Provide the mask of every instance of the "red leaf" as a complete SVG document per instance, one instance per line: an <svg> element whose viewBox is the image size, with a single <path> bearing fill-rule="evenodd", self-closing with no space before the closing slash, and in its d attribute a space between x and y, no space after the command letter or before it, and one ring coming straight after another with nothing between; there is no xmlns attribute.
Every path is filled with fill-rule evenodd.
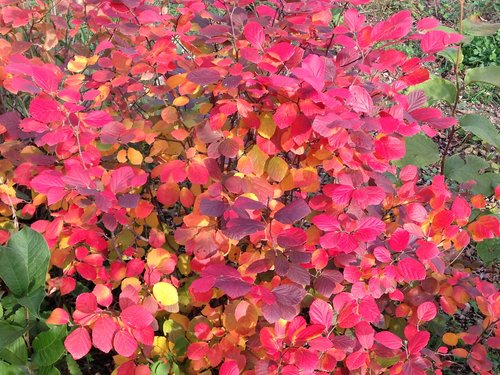
<svg viewBox="0 0 500 375"><path fill-rule="evenodd" d="M57 91L59 85L60 79L54 70L58 69L52 65L48 64L43 66L33 66L32 69L33 79L38 86L44 90L49 93L53 93Z"/></svg>
<svg viewBox="0 0 500 375"><path fill-rule="evenodd" d="M426 276L426 271L424 267L421 263L416 260L412 258L405 258L398 263L398 268L405 281L409 282L417 280L424 280Z"/></svg>
<svg viewBox="0 0 500 375"><path fill-rule="evenodd" d="M353 86L349 89L351 96L348 101L348 103L354 111L369 114L373 111L373 101L370 95L364 87L358 86Z"/></svg>
<svg viewBox="0 0 500 375"><path fill-rule="evenodd" d="M385 223L381 220L377 218L373 217L365 217L359 221L356 229L353 234L355 238L359 240L359 241L368 242L375 240L385 229Z"/></svg>
<svg viewBox="0 0 500 375"><path fill-rule="evenodd" d="M385 136L375 141L375 150L376 156L386 160L397 160L403 158L406 151L405 146L405 142L395 137Z"/></svg>
<svg viewBox="0 0 500 375"><path fill-rule="evenodd" d="M345 206L350 202L354 189L352 186L347 185L333 184L328 185L324 186L323 190L326 195L332 198L333 203L338 205Z"/></svg>
<svg viewBox="0 0 500 375"><path fill-rule="evenodd" d="M374 336L375 332L371 325L365 321L360 321L355 327L355 333L358 340L361 345L364 349L369 349L373 346L374 340Z"/></svg>
<svg viewBox="0 0 500 375"><path fill-rule="evenodd" d="M313 88L319 92L323 90L325 83L325 64L323 59L317 55L311 54L304 59L300 68L293 68L292 73L297 77L301 79L310 84Z"/></svg>
<svg viewBox="0 0 500 375"><path fill-rule="evenodd" d="M320 324L327 330L332 326L333 320L333 309L331 305L323 300L317 299L313 301L310 307L309 312L311 323Z"/></svg>
<svg viewBox="0 0 500 375"><path fill-rule="evenodd" d="M86 328L80 326L67 336L64 342L65 347L75 360L77 360L85 356L90 350L92 346L90 336Z"/></svg>
<svg viewBox="0 0 500 375"><path fill-rule="evenodd" d="M245 39L251 43L255 47L261 49L263 44L265 40L265 35L263 27L259 23L255 22L248 22L245 26L243 33Z"/></svg>
<svg viewBox="0 0 500 375"><path fill-rule="evenodd" d="M187 355L189 359L194 360L199 360L205 357L205 356L208 352L209 348L208 344L205 342L196 342L189 344L189 345L187 349Z"/></svg>
<svg viewBox="0 0 500 375"><path fill-rule="evenodd" d="M103 127L113 121L113 118L107 112L100 110L98 111L94 111L87 113L82 114L81 117L81 121L87 126L97 128Z"/></svg>
<svg viewBox="0 0 500 375"><path fill-rule="evenodd" d="M457 224L462 226L466 225L471 214L471 208L470 206L464 198L460 197L456 197L452 205L451 211L452 211L454 217Z"/></svg>
<svg viewBox="0 0 500 375"><path fill-rule="evenodd" d="M311 211L306 201L302 198L298 198L291 203L277 211L274 216L276 220L284 224L292 224L308 215Z"/></svg>
<svg viewBox="0 0 500 375"><path fill-rule="evenodd" d="M419 331L414 334L414 335L409 341L408 346L408 350L409 354L419 354L422 349L426 346L428 342L430 337L430 333L426 331Z"/></svg>
<svg viewBox="0 0 500 375"><path fill-rule="evenodd" d="M427 260L435 258L439 253L439 249L437 247L433 242L425 241L420 241L417 249L416 252L417 257L421 260Z"/></svg>
<svg viewBox="0 0 500 375"><path fill-rule="evenodd" d="M424 322L430 321L436 317L437 311L436 305L432 302L425 302L421 304L420 304L417 309L417 316L419 320L419 321Z"/></svg>
<svg viewBox="0 0 500 375"><path fill-rule="evenodd" d="M112 341L115 333L118 327L114 319L106 316L100 316L96 321L92 329L92 342L95 347L106 353L107 353L112 349L113 345Z"/></svg>
<svg viewBox="0 0 500 375"><path fill-rule="evenodd" d="M49 97L42 96L38 96L32 100L30 104L29 111L30 116L36 120L45 123L63 121L65 118L64 114L59 110L59 104L54 100Z"/></svg>
<svg viewBox="0 0 500 375"><path fill-rule="evenodd" d="M224 362L220 368L219 373L219 375L236 375L240 374L238 366L236 362L232 360L229 360Z"/></svg>
<svg viewBox="0 0 500 375"><path fill-rule="evenodd" d="M221 79L221 75L216 69L212 68L199 68L192 71L187 74L186 79L190 81L199 85L208 85L216 82Z"/></svg>
<svg viewBox="0 0 500 375"><path fill-rule="evenodd" d="M362 349L360 350L352 353L347 357L346 361L346 365L349 370L353 371L360 368L360 367L364 366L369 358L367 353L363 350Z"/></svg>
<svg viewBox="0 0 500 375"><path fill-rule="evenodd" d="M129 357L133 355L137 349L138 345L137 342L134 338L128 331L124 330L120 330L116 332L113 341L113 346L117 353L125 357Z"/></svg>
<svg viewBox="0 0 500 375"><path fill-rule="evenodd" d="M121 312L120 317L124 323L131 327L138 329L141 329L151 325L154 320L153 315L145 308L141 306L137 305L131 305L126 308Z"/></svg>
<svg viewBox="0 0 500 375"><path fill-rule="evenodd" d="M376 333L374 337L376 341L390 349L400 349L402 345L402 341L400 337L399 337L393 333L388 331L382 331L384 332L380 332Z"/></svg>

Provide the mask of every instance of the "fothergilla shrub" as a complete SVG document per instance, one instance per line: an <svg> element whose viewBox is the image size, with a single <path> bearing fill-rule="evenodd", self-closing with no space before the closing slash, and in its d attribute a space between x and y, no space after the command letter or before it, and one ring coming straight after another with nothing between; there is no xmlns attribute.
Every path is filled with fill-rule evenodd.
<svg viewBox="0 0 500 375"><path fill-rule="evenodd" d="M84 366L105 359L115 374L362 374L438 374L463 368L486 375L494 372L489 352L500 347L500 292L459 258L465 248L500 235L498 218L484 207L494 198L471 194L472 182L451 189L441 174L425 180L414 163L399 163L406 155L406 139L417 135L428 141L458 122L429 106L422 90L410 88L429 79L428 65L438 52L455 48L463 36L440 27L435 19L414 20L408 10L371 25L358 8L370 0L331 1L177 0L77 0L20 2L5 0L0 3L1 164L1 238L5 263L23 239L41 232L51 252L40 315L29 315L43 326L37 345L28 346L32 368ZM16 288L12 273L0 271L10 297L30 313L38 309L29 302L35 287ZM61 355L51 362L37 351L50 334L69 352L66 363ZM395 47L410 42L421 45L420 57L408 56ZM0 352L1 363L14 364Z"/></svg>

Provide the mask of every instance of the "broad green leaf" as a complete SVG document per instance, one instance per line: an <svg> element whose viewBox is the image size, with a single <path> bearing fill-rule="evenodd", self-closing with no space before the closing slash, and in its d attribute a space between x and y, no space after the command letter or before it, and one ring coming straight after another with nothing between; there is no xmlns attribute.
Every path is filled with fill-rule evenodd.
<svg viewBox="0 0 500 375"><path fill-rule="evenodd" d="M457 47L449 47L437 53L437 55L444 57L446 59L454 65L455 65L457 60L457 55L459 58L459 63L460 65L463 61L464 56L463 55L461 48L459 53Z"/></svg>
<svg viewBox="0 0 500 375"><path fill-rule="evenodd" d="M28 353L25 341L23 337L20 337L8 345L0 349L0 359L4 360L14 365L26 365L28 358Z"/></svg>
<svg viewBox="0 0 500 375"><path fill-rule="evenodd" d="M494 35L500 28L500 23L491 23L483 21L481 19L476 13L467 18L462 21L463 31L467 34L475 36L485 36Z"/></svg>
<svg viewBox="0 0 500 375"><path fill-rule="evenodd" d="M39 318L39 314L40 306L46 294L44 286L37 289L29 292L29 294L25 296L17 298L17 302L28 309L31 315L35 317Z"/></svg>
<svg viewBox="0 0 500 375"><path fill-rule="evenodd" d="M406 139L406 153L404 158L395 162L395 165L401 167L411 164L420 167L424 167L436 163L440 158L438 147L432 139L422 134L417 134Z"/></svg>
<svg viewBox="0 0 500 375"><path fill-rule="evenodd" d="M491 172L489 173L485 173L476 177L477 184L472 190L472 194L480 194L488 196L492 195L496 186L500 185L500 174Z"/></svg>
<svg viewBox="0 0 500 375"><path fill-rule="evenodd" d="M463 116L460 120L460 125L463 129L471 132L475 135L480 138L484 141L494 146L498 149L500 149L500 134L492 123L486 118L482 116L475 114L470 114Z"/></svg>
<svg viewBox="0 0 500 375"><path fill-rule="evenodd" d="M0 323L0 347L4 347L17 339L23 335L25 331L25 328L2 320Z"/></svg>
<svg viewBox="0 0 500 375"><path fill-rule="evenodd" d="M495 65L489 65L491 66L467 69L465 73L465 77L464 82L466 86L472 83L479 82L491 84L496 86L500 86L500 67Z"/></svg>
<svg viewBox="0 0 500 375"><path fill-rule="evenodd" d="M400 356L384 357L379 356L375 356L375 359L378 364L385 368L387 368L391 366L400 361Z"/></svg>
<svg viewBox="0 0 500 375"><path fill-rule="evenodd" d="M445 79L433 76L428 80L415 86L411 89L419 89L424 91L427 98L430 104L440 101L445 101L450 105L454 103L456 98L456 86L451 82Z"/></svg>
<svg viewBox="0 0 500 375"><path fill-rule="evenodd" d="M0 277L5 283L12 293L17 297L25 297L31 291L44 287L46 274L48 270L48 265L50 257L50 253L46 242L41 234L26 226L20 231L13 234L10 239L7 246L0 247Z"/></svg>
<svg viewBox="0 0 500 375"><path fill-rule="evenodd" d="M40 366L49 366L56 362L65 352L63 341L66 335L66 327L63 325L54 325L47 331L40 333L33 341L33 347L34 353L33 358L33 362Z"/></svg>
<svg viewBox="0 0 500 375"><path fill-rule="evenodd" d="M59 370L56 368L52 366L48 366L44 367L39 367L37 370L37 374L40 375L59 375L61 374Z"/></svg>
<svg viewBox="0 0 500 375"><path fill-rule="evenodd" d="M154 375L159 375L168 374L170 370L170 365L169 363L161 362L157 362L153 364L151 368L151 374Z"/></svg>
<svg viewBox="0 0 500 375"><path fill-rule="evenodd" d="M2 361L0 361L0 374L5 375L26 375L30 374L30 373L26 367L16 366L18 365L12 365Z"/></svg>
<svg viewBox="0 0 500 375"><path fill-rule="evenodd" d="M66 358L66 362L68 369L70 375L82 375L82 372L78 364L71 356L72 355L67 355Z"/></svg>
<svg viewBox="0 0 500 375"><path fill-rule="evenodd" d="M480 258L483 262L487 264L492 262L496 260L500 257L500 238L495 238L491 239L487 239L480 242L476 245L477 252Z"/></svg>
<svg viewBox="0 0 500 375"><path fill-rule="evenodd" d="M475 180L479 174L481 170L485 169L489 167L489 163L485 160L479 157L471 155L466 156L465 162L459 155L454 155L447 159L445 163L444 172L445 176L457 182L462 183L471 180Z"/></svg>
<svg viewBox="0 0 500 375"><path fill-rule="evenodd" d="M493 194L494 187L500 183L500 175L493 173L484 173L483 171L489 168L490 164L485 160L477 156L471 155L466 156L464 161L459 155L454 155L446 160L445 164L444 173L446 177L457 182L462 183L472 180L476 181L476 184L472 190L473 194L482 194L488 196Z"/></svg>

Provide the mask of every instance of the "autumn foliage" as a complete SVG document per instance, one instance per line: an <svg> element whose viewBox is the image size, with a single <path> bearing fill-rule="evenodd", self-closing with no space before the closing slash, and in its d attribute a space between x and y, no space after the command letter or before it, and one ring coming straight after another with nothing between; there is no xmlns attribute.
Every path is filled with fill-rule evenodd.
<svg viewBox="0 0 500 375"><path fill-rule="evenodd" d="M100 352L112 353L116 374L218 373L223 374L437 374L462 360L474 373L491 374L492 365L487 352L500 347L500 294L494 286L460 263L460 253L467 245L500 236L499 219L484 210L485 197L470 194L472 183L451 189L441 174L424 181L417 166L396 163L405 156L405 138L420 133L431 138L457 123L455 119L427 106L424 91L407 89L428 79L426 64L433 61L436 53L461 41L461 35L441 29L435 19L416 20L405 10L371 26L356 8L370 0L330 1L179 0L173 1L115 0L75 0L23 2L4 0L0 2L0 78L3 112L0 116L1 213L9 219L2 224L1 241L5 244L18 225L26 225L43 234L51 253L46 299L54 301L46 323L72 327L63 345L75 360ZM442 336L433 332L431 324L448 319L473 304L481 315L470 327L456 327ZM407 56L395 47L404 43L418 43L421 57Z"/></svg>

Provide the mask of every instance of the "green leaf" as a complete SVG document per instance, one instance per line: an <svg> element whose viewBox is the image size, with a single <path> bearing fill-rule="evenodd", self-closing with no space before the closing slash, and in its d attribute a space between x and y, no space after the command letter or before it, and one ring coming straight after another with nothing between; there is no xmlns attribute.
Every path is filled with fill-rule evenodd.
<svg viewBox="0 0 500 375"><path fill-rule="evenodd" d="M395 162L395 166L402 167L411 164L420 167L424 167L436 163L441 158L437 146L433 140L423 134L417 134L406 139L406 153L404 158Z"/></svg>
<svg viewBox="0 0 500 375"><path fill-rule="evenodd" d="M482 21L480 17L476 13L467 18L462 21L462 25L464 33L475 36L485 36L494 35L500 28L500 23L490 23Z"/></svg>
<svg viewBox="0 0 500 375"><path fill-rule="evenodd" d="M13 234L10 239L7 247L0 246L0 277L5 283L12 293L17 297L25 297L32 291L44 287L46 274L48 270L48 266L50 257L50 252L46 243L42 235L27 226L20 231Z"/></svg>
<svg viewBox="0 0 500 375"><path fill-rule="evenodd" d="M61 374L59 370L56 368L52 366L49 366L45 367L39 367L37 370L37 374L40 375L59 375Z"/></svg>
<svg viewBox="0 0 500 375"><path fill-rule="evenodd" d="M23 337L20 337L8 345L0 349L0 358L14 365L27 365L28 355L26 343Z"/></svg>
<svg viewBox="0 0 500 375"><path fill-rule="evenodd" d="M465 77L464 82L466 86L472 83L479 82L486 83L494 85L498 87L500 86L500 67L495 65L489 65L491 66L467 69L465 73Z"/></svg>
<svg viewBox="0 0 500 375"><path fill-rule="evenodd" d="M17 325L12 324L6 321L0 321L0 347L4 347L11 343L23 335L26 329Z"/></svg>
<svg viewBox="0 0 500 375"><path fill-rule="evenodd" d="M451 82L442 78L434 76L432 75L430 79L413 87L412 86L412 90L417 89L423 90L430 104L440 101L445 101L450 105L454 103L456 98L456 86Z"/></svg>
<svg viewBox="0 0 500 375"><path fill-rule="evenodd" d="M67 355L66 358L66 363L68 367L68 370L70 375L82 375L82 371L81 371L77 362L69 355Z"/></svg>
<svg viewBox="0 0 500 375"><path fill-rule="evenodd" d="M481 170L485 169L489 167L489 165L487 161L479 157L470 155L466 157L465 161L458 155L454 155L447 159L445 163L444 172L445 176L457 182L462 183L471 180L475 180L479 174Z"/></svg>
<svg viewBox="0 0 500 375"><path fill-rule="evenodd" d="M45 289L46 288L42 287L30 292L27 296L17 298L18 303L27 308L32 316L39 318L39 312L41 303L46 295Z"/></svg>
<svg viewBox="0 0 500 375"><path fill-rule="evenodd" d="M33 356L33 362L40 366L49 366L53 364L62 357L65 351L63 341L66 335L66 326L62 325L54 325L48 330L37 335L33 342L34 355Z"/></svg>
<svg viewBox="0 0 500 375"><path fill-rule="evenodd" d="M472 194L481 194L485 196L489 196L493 194L496 186L500 185L500 174L490 172L492 173L485 173L476 177L477 184L472 190Z"/></svg>
<svg viewBox="0 0 500 375"><path fill-rule="evenodd" d="M498 149L500 149L500 135L493 124L486 118L482 116L475 114L469 114L464 116L460 120L460 125L463 129L471 132L478 137L489 144L493 145Z"/></svg>
<svg viewBox="0 0 500 375"><path fill-rule="evenodd" d="M488 264L496 260L500 257L500 238L494 238L492 239L487 239L483 241L478 243L476 247L478 255L484 263Z"/></svg>
<svg viewBox="0 0 500 375"><path fill-rule="evenodd" d="M159 375L168 374L170 370L170 364L168 363L157 361L159 362L154 363L151 368L151 375Z"/></svg>
<svg viewBox="0 0 500 375"><path fill-rule="evenodd" d="M460 52L458 52L457 47L449 47L437 53L438 56L442 56L454 65L456 64L457 60L457 55L459 58L459 64L461 64L462 63L464 58L462 50L460 48Z"/></svg>
<svg viewBox="0 0 500 375"><path fill-rule="evenodd" d="M475 194L482 194L488 196L493 194L494 187L500 183L500 175L493 173L483 173L483 171L489 168L490 164L482 158L472 155L465 156L465 161L458 155L454 155L445 161L444 173L446 177L459 183L463 183L472 180L477 182L471 191Z"/></svg>
<svg viewBox="0 0 500 375"><path fill-rule="evenodd" d="M5 362L1 361L0 362L0 374L5 375L25 375L29 374L29 372L27 368L18 366L16 365L11 365Z"/></svg>

